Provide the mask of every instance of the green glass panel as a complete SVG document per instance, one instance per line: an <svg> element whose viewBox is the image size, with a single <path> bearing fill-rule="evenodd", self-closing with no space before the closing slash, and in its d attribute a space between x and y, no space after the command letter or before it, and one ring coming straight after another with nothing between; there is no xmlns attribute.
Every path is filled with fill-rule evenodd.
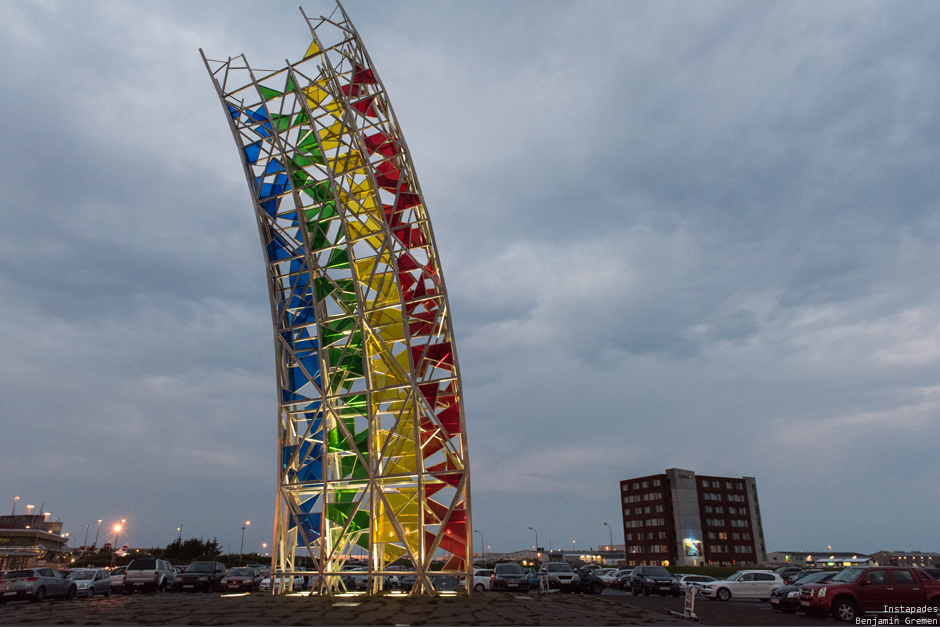
<svg viewBox="0 0 940 627"><path fill-rule="evenodd" d="M369 542L369 537L368 533L363 533L365 534L361 534L357 540L356 544L361 547L368 550L370 549ZM366 528L369 526L366 524Z"/></svg>
<svg viewBox="0 0 940 627"><path fill-rule="evenodd" d="M259 86L259 89L264 99L267 100L281 96L281 92L268 88L264 86Z"/></svg>
<svg viewBox="0 0 940 627"><path fill-rule="evenodd" d="M368 530L369 524L369 517L368 512L360 510L353 516L353 520L349 527L349 531L359 531ZM359 540L360 546L364 538L368 539L365 533ZM368 543L366 542L366 547L368 547Z"/></svg>
<svg viewBox="0 0 940 627"><path fill-rule="evenodd" d="M279 131L283 131L290 128L290 115L283 115L274 113L270 113L271 117L276 127Z"/></svg>
<svg viewBox="0 0 940 627"><path fill-rule="evenodd" d="M292 76L288 75L288 77L285 88L285 92L290 92L296 90L296 86L293 80Z"/></svg>
<svg viewBox="0 0 940 627"><path fill-rule="evenodd" d="M305 110L301 110L299 114L295 118L292 125L297 125L307 123L309 122L307 115Z"/></svg>
<svg viewBox="0 0 940 627"><path fill-rule="evenodd" d="M333 285L328 279L321 277L317 277L314 282L316 296L318 301L322 300L334 291L335 287Z"/></svg>
<svg viewBox="0 0 940 627"><path fill-rule="evenodd" d="M344 248L335 248L332 253L326 267L331 269L350 268L349 263L347 250Z"/></svg>

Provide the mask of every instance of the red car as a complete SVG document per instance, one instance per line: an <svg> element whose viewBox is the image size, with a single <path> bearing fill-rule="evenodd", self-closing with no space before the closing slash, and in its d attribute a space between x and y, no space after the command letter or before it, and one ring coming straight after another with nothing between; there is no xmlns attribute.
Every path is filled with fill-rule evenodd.
<svg viewBox="0 0 940 627"><path fill-rule="evenodd" d="M262 577L260 570L252 567L237 567L229 570L225 577L220 581L221 592L231 591L249 592L258 590Z"/></svg>
<svg viewBox="0 0 940 627"><path fill-rule="evenodd" d="M825 616L830 614L838 620L853 623L865 613L886 614L926 614L934 618L940 617L940 583L923 570L918 568L880 567L847 567L827 582L802 585L799 596L801 609L809 616Z"/></svg>

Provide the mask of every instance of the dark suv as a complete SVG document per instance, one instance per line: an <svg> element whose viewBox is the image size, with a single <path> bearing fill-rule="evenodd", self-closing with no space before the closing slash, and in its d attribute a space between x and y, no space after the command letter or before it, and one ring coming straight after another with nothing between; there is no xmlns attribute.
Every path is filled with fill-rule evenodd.
<svg viewBox="0 0 940 627"><path fill-rule="evenodd" d="M197 591L210 592L221 590L221 581L227 573L224 563L202 561L200 562L193 562L181 573L177 577L174 589L186 592L193 592Z"/></svg>
<svg viewBox="0 0 940 627"><path fill-rule="evenodd" d="M528 577L520 565L513 563L496 564L490 577L490 590L517 589L528 590Z"/></svg>
<svg viewBox="0 0 940 627"><path fill-rule="evenodd" d="M633 595L641 594L648 597L651 592L664 596L668 594L679 597L680 593L679 584L667 570L660 566L637 566L630 577L630 588Z"/></svg>

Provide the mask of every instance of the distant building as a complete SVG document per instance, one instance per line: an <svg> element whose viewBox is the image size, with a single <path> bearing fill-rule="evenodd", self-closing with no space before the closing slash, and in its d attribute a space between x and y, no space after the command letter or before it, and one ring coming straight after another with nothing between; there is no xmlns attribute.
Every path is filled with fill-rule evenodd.
<svg viewBox="0 0 940 627"><path fill-rule="evenodd" d="M675 565L679 566L757 564L766 563L766 553L755 479L751 477L696 476L693 471L673 468L661 474L620 481L620 491L627 565Z"/></svg>
<svg viewBox="0 0 940 627"><path fill-rule="evenodd" d="M871 557L877 565L924 567L940 568L940 553L913 551L908 552L900 551L879 551L872 554Z"/></svg>
<svg viewBox="0 0 940 627"><path fill-rule="evenodd" d="M0 571L19 569L50 562L65 551L69 538L61 534L63 522L49 522L47 514L0 516Z"/></svg>
<svg viewBox="0 0 940 627"><path fill-rule="evenodd" d="M825 567L835 566L839 567L856 566L867 566L876 565L871 555L855 552L835 552L828 550L822 551L777 551L767 554L767 565L774 566Z"/></svg>

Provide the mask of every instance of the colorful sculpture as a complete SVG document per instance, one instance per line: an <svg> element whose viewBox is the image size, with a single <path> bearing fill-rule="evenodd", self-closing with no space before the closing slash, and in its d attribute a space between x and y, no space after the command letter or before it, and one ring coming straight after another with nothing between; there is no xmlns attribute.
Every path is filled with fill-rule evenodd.
<svg viewBox="0 0 940 627"><path fill-rule="evenodd" d="M339 572L348 561L364 558L366 587L372 594L399 586L408 573L415 577L412 594L433 593L438 589L429 573L434 559L445 560L440 574L463 575L468 593L472 583L469 470L461 386L446 292L429 219L408 149L373 64L345 11L339 5L330 17L305 18L313 39L302 60L257 77L243 55L220 62L202 57L217 89L243 161L265 254L274 327L279 395L278 438L278 487L272 568L294 573L297 553L309 555L318 569L313 591L330 595L347 588ZM274 592L292 590L291 580L286 582Z"/></svg>

